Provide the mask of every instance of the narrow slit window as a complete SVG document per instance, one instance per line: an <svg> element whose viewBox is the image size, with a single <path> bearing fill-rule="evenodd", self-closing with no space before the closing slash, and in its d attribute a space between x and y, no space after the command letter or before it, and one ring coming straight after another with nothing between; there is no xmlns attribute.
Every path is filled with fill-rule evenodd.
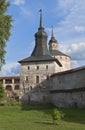
<svg viewBox="0 0 85 130"><path fill-rule="evenodd" d="M36 83L39 83L39 76L36 76Z"/></svg>
<svg viewBox="0 0 85 130"><path fill-rule="evenodd" d="M39 66L37 66L37 70L39 70Z"/></svg>
<svg viewBox="0 0 85 130"><path fill-rule="evenodd" d="M46 69L48 69L48 65L46 65Z"/></svg>
<svg viewBox="0 0 85 130"><path fill-rule="evenodd" d="M30 70L30 67L28 65L28 70Z"/></svg>
<svg viewBox="0 0 85 130"><path fill-rule="evenodd" d="M28 76L26 76L26 81L28 81Z"/></svg>

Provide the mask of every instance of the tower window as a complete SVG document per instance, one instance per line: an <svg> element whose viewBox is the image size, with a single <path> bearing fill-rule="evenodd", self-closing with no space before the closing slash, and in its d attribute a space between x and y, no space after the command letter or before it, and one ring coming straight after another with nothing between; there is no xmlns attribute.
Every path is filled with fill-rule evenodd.
<svg viewBox="0 0 85 130"><path fill-rule="evenodd" d="M39 66L37 66L37 70L39 70Z"/></svg>
<svg viewBox="0 0 85 130"><path fill-rule="evenodd" d="M30 69L29 65L28 67L28 71Z"/></svg>
<svg viewBox="0 0 85 130"><path fill-rule="evenodd" d="M46 65L46 69L48 69L48 65Z"/></svg>
<svg viewBox="0 0 85 130"><path fill-rule="evenodd" d="M28 76L26 76L26 81L28 81Z"/></svg>
<svg viewBox="0 0 85 130"><path fill-rule="evenodd" d="M36 83L39 83L39 76L36 76Z"/></svg>

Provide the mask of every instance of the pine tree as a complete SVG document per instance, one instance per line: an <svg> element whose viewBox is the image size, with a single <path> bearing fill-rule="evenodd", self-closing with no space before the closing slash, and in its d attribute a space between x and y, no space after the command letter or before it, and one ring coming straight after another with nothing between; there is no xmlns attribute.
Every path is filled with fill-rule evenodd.
<svg viewBox="0 0 85 130"><path fill-rule="evenodd" d="M2 66L5 62L5 56L6 50L5 52L6 43L9 39L11 32L10 34L10 30L12 26L11 22L12 24L12 17L9 15L7 15L7 11L9 6L10 6L10 3L5 0L0 0L0 70Z"/></svg>
<svg viewBox="0 0 85 130"><path fill-rule="evenodd" d="M0 98L1 100L4 96L4 89L2 83L0 81Z"/></svg>

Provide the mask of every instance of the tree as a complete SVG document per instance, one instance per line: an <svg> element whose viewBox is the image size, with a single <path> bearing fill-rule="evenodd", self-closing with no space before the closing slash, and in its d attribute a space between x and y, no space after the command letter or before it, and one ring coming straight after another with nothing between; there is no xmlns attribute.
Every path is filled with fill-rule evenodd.
<svg viewBox="0 0 85 130"><path fill-rule="evenodd" d="M53 109L52 115L51 115L53 120L53 124L56 124L54 125L58 124L58 121L62 118L64 117L64 113L61 112L63 111L61 111L56 108L57 109Z"/></svg>
<svg viewBox="0 0 85 130"><path fill-rule="evenodd" d="M0 70L2 66L5 62L5 56L6 50L5 52L6 43L9 39L11 32L10 34L10 30L12 26L11 22L12 24L12 17L11 16L6 14L9 6L10 6L10 3L5 0L0 0Z"/></svg>
<svg viewBox="0 0 85 130"><path fill-rule="evenodd" d="M0 81L0 98L1 100L4 96L4 89L2 83Z"/></svg>

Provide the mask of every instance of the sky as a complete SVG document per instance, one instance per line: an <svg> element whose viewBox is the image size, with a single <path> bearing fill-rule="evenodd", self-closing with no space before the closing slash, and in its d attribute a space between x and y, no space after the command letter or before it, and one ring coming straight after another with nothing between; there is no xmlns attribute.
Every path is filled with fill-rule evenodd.
<svg viewBox="0 0 85 130"><path fill-rule="evenodd" d="M68 55L71 57L71 67L73 68L85 66L85 0L37 0L8 0L6 1L10 1L11 5L8 9L7 14L11 15L13 20L11 32L11 36L8 42L7 43L6 49L7 53L6 52L5 59L6 63L2 68L1 75L4 76L20 75L20 64L17 62L27 57L31 54L35 45L35 39L34 35L38 30L40 17L39 10L42 9L43 17L43 25L48 36L48 43L51 36L52 26L53 26L54 31L54 35L57 40L59 44L59 50Z"/></svg>

